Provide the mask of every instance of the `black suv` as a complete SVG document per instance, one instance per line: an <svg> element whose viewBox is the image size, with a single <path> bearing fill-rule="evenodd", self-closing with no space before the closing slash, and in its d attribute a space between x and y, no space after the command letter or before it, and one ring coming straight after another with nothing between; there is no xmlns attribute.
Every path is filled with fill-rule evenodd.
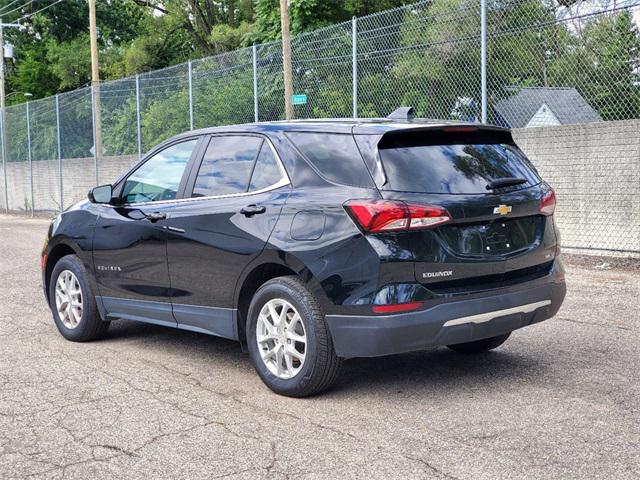
<svg viewBox="0 0 640 480"><path fill-rule="evenodd" d="M559 258L558 234L553 219L555 195L514 142L509 130L476 124L429 123L407 119L291 121L220 127L183 133L159 145L114 184L93 188L88 200L79 203L53 220L42 255L43 284L57 327L65 338L75 341L93 340L105 333L112 319L128 319L237 339L247 351L260 377L275 392L291 396L308 396L329 387L338 375L344 358L388 355L446 345L460 353L481 353L503 344L513 330L553 317L565 297L564 271Z"/></svg>

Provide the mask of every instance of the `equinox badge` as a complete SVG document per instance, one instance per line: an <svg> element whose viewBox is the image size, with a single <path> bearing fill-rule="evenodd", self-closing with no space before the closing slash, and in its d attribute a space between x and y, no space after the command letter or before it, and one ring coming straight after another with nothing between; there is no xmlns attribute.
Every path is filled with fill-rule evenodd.
<svg viewBox="0 0 640 480"><path fill-rule="evenodd" d="M503 216L506 215L512 211L512 206L502 204L497 207L494 208L493 212L494 214L498 214Z"/></svg>

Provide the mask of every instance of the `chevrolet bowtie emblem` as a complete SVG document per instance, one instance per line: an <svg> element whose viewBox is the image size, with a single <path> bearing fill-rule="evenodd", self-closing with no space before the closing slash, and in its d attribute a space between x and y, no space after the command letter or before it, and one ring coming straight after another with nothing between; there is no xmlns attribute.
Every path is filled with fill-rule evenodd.
<svg viewBox="0 0 640 480"><path fill-rule="evenodd" d="M494 214L498 214L503 216L506 215L512 211L512 206L504 205L502 204L497 207L494 208L493 212Z"/></svg>

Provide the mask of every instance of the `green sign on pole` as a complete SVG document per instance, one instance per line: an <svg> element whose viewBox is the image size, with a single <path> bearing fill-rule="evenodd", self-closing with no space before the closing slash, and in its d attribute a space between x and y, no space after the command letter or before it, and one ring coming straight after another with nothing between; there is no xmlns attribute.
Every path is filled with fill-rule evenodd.
<svg viewBox="0 0 640 480"><path fill-rule="evenodd" d="M296 94L292 95L292 104L295 105L303 105L307 103L307 95L305 94Z"/></svg>

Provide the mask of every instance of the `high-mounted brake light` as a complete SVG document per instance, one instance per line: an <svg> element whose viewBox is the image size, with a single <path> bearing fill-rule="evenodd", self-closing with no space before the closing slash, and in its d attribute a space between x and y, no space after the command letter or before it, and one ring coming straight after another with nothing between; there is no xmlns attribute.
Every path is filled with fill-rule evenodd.
<svg viewBox="0 0 640 480"><path fill-rule="evenodd" d="M540 212L544 215L553 215L556 205L556 199L555 192L551 189L543 196L540 202Z"/></svg>
<svg viewBox="0 0 640 480"><path fill-rule="evenodd" d="M442 128L443 133L444 132L457 132L461 133L466 132L474 132L478 130L478 128L473 126L449 126L451 127L446 127Z"/></svg>
<svg viewBox="0 0 640 480"><path fill-rule="evenodd" d="M349 200L344 205L345 209L365 232L371 233L401 231L431 228L451 221L451 217L445 208L441 207L409 203L401 201L381 200Z"/></svg>

